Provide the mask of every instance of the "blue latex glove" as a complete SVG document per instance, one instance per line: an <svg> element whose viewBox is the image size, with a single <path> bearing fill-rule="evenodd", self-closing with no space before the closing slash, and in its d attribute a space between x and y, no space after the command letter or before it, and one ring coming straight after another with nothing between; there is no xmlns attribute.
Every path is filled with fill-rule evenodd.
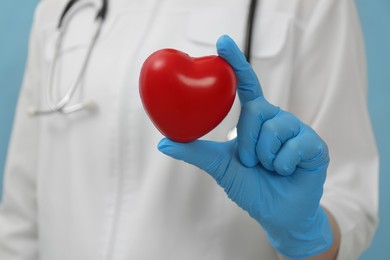
<svg viewBox="0 0 390 260"><path fill-rule="evenodd" d="M264 99L260 85L254 71L232 39L227 36L222 36L217 43L218 54L232 65L238 79L238 93L241 104L241 112L237 128L237 138L231 141L221 143L209 141L199 140L187 144L173 142L165 138L157 145L160 151L172 157L194 165L209 173L225 191L230 198L246 211L262 226L274 248L283 255L294 258L308 257L322 252L329 248L333 241L332 230L326 214L319 204L323 191L323 186L329 161L327 146L315 132L293 115L269 103Z"/></svg>

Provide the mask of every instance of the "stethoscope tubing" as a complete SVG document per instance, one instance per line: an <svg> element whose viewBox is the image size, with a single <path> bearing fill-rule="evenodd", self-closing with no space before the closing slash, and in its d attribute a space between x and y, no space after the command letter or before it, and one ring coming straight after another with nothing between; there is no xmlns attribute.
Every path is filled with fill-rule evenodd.
<svg viewBox="0 0 390 260"><path fill-rule="evenodd" d="M71 106L67 106L71 100L76 90L81 83L87 68L93 51L101 30L101 28L105 18L107 10L107 0L103 0L101 7L97 6L96 2L92 0L87 1L71 0L66 6L60 18L57 28L58 37L55 44L54 55L52 64L49 70L49 74L46 85L46 94L45 96L47 105L49 109L43 110L32 108L29 109L28 114L33 116L51 114L57 112L64 114L67 114L87 108L95 108L96 106L93 101L84 101ZM86 8L89 8L94 6L98 11L95 20L93 35L82 63L81 68L74 81L64 95L59 101L55 102L54 95L54 78L58 62L63 41L63 39L67 33L68 25L71 20L77 13Z"/></svg>
<svg viewBox="0 0 390 260"><path fill-rule="evenodd" d="M251 0L249 10L246 29L246 36L244 50L244 54L248 62L251 63L252 43L252 39L254 28L254 23L256 12L258 1L259 0Z"/></svg>
<svg viewBox="0 0 390 260"><path fill-rule="evenodd" d="M82 66L74 82L60 101L56 103L52 102L54 99L53 94L54 76L60 54L61 46L63 42L64 37L68 28L67 26L60 27L59 32L58 39L56 43L54 60L49 73L48 85L47 94L47 101L49 106L52 111L61 111L65 112L65 106L69 103L71 98L74 94L82 79L85 74L86 69L88 65L90 58L98 37L100 33L101 27L103 20L99 18L95 20L93 36L88 47L86 55L83 61ZM91 2L85 4L77 10L75 8L70 10L68 15L63 18L64 25L69 23L72 18L81 8L85 8L89 7L93 4ZM68 109L72 110L70 106Z"/></svg>

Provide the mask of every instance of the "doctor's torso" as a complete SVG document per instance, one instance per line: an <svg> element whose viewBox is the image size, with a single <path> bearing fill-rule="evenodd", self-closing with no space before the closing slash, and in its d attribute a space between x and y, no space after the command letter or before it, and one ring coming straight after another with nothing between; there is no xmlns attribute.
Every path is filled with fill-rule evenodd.
<svg viewBox="0 0 390 260"><path fill-rule="evenodd" d="M215 42L221 34L230 34L240 46L244 44L249 1L226 0L210 1L181 1L177 0L155 1L110 0L108 15L91 56L85 75L70 104L92 99L98 105L95 112L83 111L67 115L56 114L34 118L39 124L37 159L37 192L40 259L248 259L277 259L274 251L269 245L261 227L243 211L227 198L223 190L207 175L194 167L171 159L158 152L156 146L162 136L151 123L144 111L139 97L138 80L140 69L147 56L160 48L175 48L194 56L215 54ZM262 1L255 23L253 58L253 64L261 77L264 91L268 98L280 106L287 106L292 54L289 38L291 33L288 13L278 12L277 1ZM79 70L92 35L92 25L97 10L90 8L78 12L70 22L62 46L54 82L54 96L60 98L72 83ZM40 93L39 106L45 108L45 84L53 59L56 36L55 29L65 1L43 1L39 7L35 23L35 37L39 43L39 58L34 61L39 68L40 85L36 89ZM223 141L238 121L239 106L236 101L229 115L219 126L204 138Z"/></svg>

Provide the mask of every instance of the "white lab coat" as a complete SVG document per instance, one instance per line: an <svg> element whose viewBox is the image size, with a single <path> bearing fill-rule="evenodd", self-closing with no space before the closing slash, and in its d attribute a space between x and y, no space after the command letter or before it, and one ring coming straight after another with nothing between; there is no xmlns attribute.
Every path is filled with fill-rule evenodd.
<svg viewBox="0 0 390 260"><path fill-rule="evenodd" d="M220 35L228 34L243 46L249 1L233 0L110 0L109 12L83 81L72 102L91 99L99 105L94 113L83 111L64 116L60 114L31 118L26 113L30 105L45 108L45 84L53 57L56 25L66 1L44 0L37 8L32 31L27 68L18 106L6 167L4 192L0 210L0 260L28 259L57 260L135 259L139 260L244 259L278 259L260 226L229 199L211 177L192 166L172 159L157 151L156 145L162 137L145 114L138 94L138 77L142 63L149 54L160 48L176 48L195 56L215 54L215 42ZM366 106L366 79L364 47L353 0L325 0L309 1L262 0L257 12L252 58L266 97L269 101L293 113L316 130L329 145L331 159L322 204L332 212L341 228L342 236L339 259L354 259L369 245L377 223L378 197L378 158ZM58 96L66 90L77 72L90 38L94 9L87 9L74 16L63 45L62 61L55 84ZM205 138L222 141L237 122L239 107L236 103L226 120Z"/></svg>

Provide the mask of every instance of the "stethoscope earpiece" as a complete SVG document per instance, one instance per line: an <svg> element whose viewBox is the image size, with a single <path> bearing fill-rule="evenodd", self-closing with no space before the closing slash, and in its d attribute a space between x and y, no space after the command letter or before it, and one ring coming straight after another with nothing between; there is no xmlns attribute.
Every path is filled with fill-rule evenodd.
<svg viewBox="0 0 390 260"><path fill-rule="evenodd" d="M96 102L92 100L87 100L75 105L68 107L63 107L62 109L50 110L39 110L36 106L32 106L27 109L27 114L29 117L33 117L55 113L68 114L78 111L83 110L90 111L88 112L93 113L98 110L98 106Z"/></svg>
<svg viewBox="0 0 390 260"><path fill-rule="evenodd" d="M38 112L38 109L35 107L32 106L28 108L27 111L27 115L31 117L37 116Z"/></svg>

